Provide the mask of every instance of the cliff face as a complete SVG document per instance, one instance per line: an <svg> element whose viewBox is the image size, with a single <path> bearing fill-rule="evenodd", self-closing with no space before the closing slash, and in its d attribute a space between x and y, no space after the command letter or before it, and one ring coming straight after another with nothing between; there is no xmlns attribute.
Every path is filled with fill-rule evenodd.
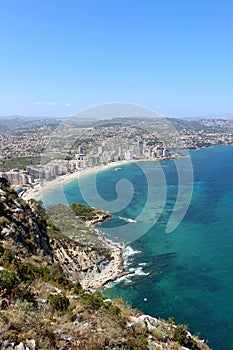
<svg viewBox="0 0 233 350"><path fill-rule="evenodd" d="M9 245L11 249L19 259L27 259L31 257L41 257L44 261L52 263L53 259L53 255L49 243L49 239L47 232L46 221L38 210L38 208L32 200L31 206L22 199L18 197L17 193L10 187L5 179L0 178L0 237L1 243L5 246Z"/></svg>
<svg viewBox="0 0 233 350"><path fill-rule="evenodd" d="M96 286L97 281L100 277L105 271L107 269L113 258L109 250L99 250L92 247L80 246L76 242L63 240L51 239L50 242L53 251L54 261L59 263L64 273L68 278L74 282L79 281L85 289L96 287L101 287L104 283L100 283ZM93 283L90 282L93 280Z"/></svg>
<svg viewBox="0 0 233 350"><path fill-rule="evenodd" d="M122 256L122 249L118 246L113 244L106 240L100 231L93 227L93 224L107 219L111 216L98 209L88 208L79 204L73 204L69 207L61 205L51 206L46 209L49 219L48 231L51 238L50 243L55 261L59 262L65 275L73 281L79 280L84 289L96 289L100 288L107 282L121 276L124 272L124 268ZM61 229L58 233L54 227L54 223Z"/></svg>
<svg viewBox="0 0 233 350"><path fill-rule="evenodd" d="M0 179L0 239L3 246L8 247L14 252L15 256L23 261L32 259L44 264L58 263L63 271L64 275L69 279L74 282L80 281L85 288L101 287L104 283L106 270L111 270L113 279L122 271L121 256L121 249L112 245L107 243L96 229L92 228L93 224L108 218L110 216L103 212L87 208L87 217L77 217L71 208L62 205L56 206L52 206L48 211L49 216L53 218L62 229L62 231L56 228L44 211L33 200L28 203L18 197L17 193L10 187L5 179ZM76 205L75 210L81 210L84 214L84 206ZM109 273L108 280L111 279Z"/></svg>

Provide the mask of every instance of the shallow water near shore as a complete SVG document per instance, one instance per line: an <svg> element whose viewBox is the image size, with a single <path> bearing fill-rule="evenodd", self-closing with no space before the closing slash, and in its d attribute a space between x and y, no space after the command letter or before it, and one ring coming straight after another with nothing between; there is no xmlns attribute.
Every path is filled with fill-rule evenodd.
<svg viewBox="0 0 233 350"><path fill-rule="evenodd" d="M233 349L232 335L233 331L233 195L233 146L222 146L190 152L194 171L194 188L191 204L181 224L170 234L165 233L165 228L176 199L178 186L176 171L173 160L160 163L167 180L167 195L166 202L159 220L150 230L136 240L130 242L130 246L138 252L128 257L129 268L136 268L138 273L124 278L120 282L108 284L108 288L103 293L109 297L121 297L128 303L144 312L156 317L168 318L173 315L177 322L187 324L192 332L201 333L201 337L209 339L210 345L214 350L223 350ZM110 227L119 227L128 224L121 220L119 216L135 219L141 212L147 199L147 184L145 175L136 164L127 164L122 166L121 172L110 169L100 172L97 177L98 194L107 201L112 201L117 198L116 183L123 178L132 182L134 189L134 194L128 206L124 209L114 214L113 219L99 226L106 233ZM76 180L64 185L65 196L68 203L78 202L85 203L80 192L79 184ZM50 191L44 198L46 205L61 202L62 199L56 191ZM147 214L148 221L153 217L154 203L152 202ZM88 188L92 179L91 175L80 180ZM98 196L93 196L91 205L98 206L99 201ZM115 233L109 238L121 242L120 229L117 237ZM136 225L132 223L129 227L132 232L131 239ZM146 162L146 170L150 171L152 164Z"/></svg>

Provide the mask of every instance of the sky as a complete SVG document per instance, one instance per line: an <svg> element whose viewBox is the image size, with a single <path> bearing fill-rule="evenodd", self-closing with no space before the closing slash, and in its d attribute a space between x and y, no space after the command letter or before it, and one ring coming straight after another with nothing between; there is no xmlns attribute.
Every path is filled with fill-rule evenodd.
<svg viewBox="0 0 233 350"><path fill-rule="evenodd" d="M180 117L191 117L212 114L233 113L233 2L224 0L44 0L0 0L0 116L14 115L35 116L68 116L76 113L82 109L98 104L113 102L122 102L139 104L152 109L165 116Z"/></svg>

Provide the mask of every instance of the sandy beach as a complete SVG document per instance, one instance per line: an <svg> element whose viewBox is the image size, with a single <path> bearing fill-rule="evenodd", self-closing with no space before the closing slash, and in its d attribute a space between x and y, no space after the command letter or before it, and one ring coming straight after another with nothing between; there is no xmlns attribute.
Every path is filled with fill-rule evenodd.
<svg viewBox="0 0 233 350"><path fill-rule="evenodd" d="M79 171L74 172L59 176L52 180L43 180L43 183L35 185L34 187L27 190L21 197L26 200L33 199L38 199L40 196L42 191L44 191L52 189L67 183L75 179L78 179L82 177L102 171L107 169L120 167L122 165L132 163L148 162L149 161L154 162L158 162L166 160L180 158L185 157L177 154L174 158L163 159L159 158L151 159L125 160L109 163L105 165L101 165L84 169Z"/></svg>
<svg viewBox="0 0 233 350"><path fill-rule="evenodd" d="M102 171L107 169L114 168L118 167L124 164L130 163L135 161L131 161L123 160L125 161L121 161L110 163L106 165L97 166L89 168L84 169L80 171L59 176L57 178L50 181L44 180L43 183L35 185L33 188L29 189L23 194L22 198L26 200L33 199L37 199L40 197L42 190L44 193L44 191L52 189L67 183L75 179L79 179L81 177L96 173L99 171Z"/></svg>

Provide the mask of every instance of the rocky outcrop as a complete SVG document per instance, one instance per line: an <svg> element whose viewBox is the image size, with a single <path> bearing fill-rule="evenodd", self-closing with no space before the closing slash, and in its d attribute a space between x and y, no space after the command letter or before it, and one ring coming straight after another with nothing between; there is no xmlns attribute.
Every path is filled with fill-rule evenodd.
<svg viewBox="0 0 233 350"><path fill-rule="evenodd" d="M32 256L41 257L42 261L51 262L53 261L53 256L51 248L49 244L49 239L47 232L46 222L42 215L38 210L38 208L33 201L29 204L22 199L18 197L17 193L11 188L6 180L0 177L0 240L4 247L10 245L12 251L14 249L18 259L26 259Z"/></svg>
<svg viewBox="0 0 233 350"><path fill-rule="evenodd" d="M51 239L50 244L52 248L55 262L59 262L65 275L73 281L81 281L89 277L94 278L96 274L100 274L102 270L106 268L111 261L111 254L110 256L106 246L106 252L104 252L104 249L99 250L92 247L79 245L74 241L59 240L55 239Z"/></svg>
<svg viewBox="0 0 233 350"><path fill-rule="evenodd" d="M30 339L23 342L21 342L17 345L13 343L15 342L10 342L6 341L1 344L1 349L4 350L36 350L36 343L34 339Z"/></svg>
<svg viewBox="0 0 233 350"><path fill-rule="evenodd" d="M109 214L103 211L99 212L97 212L96 217L86 221L86 222L88 226L92 226L110 219L112 216Z"/></svg>
<svg viewBox="0 0 233 350"><path fill-rule="evenodd" d="M143 315L131 317L131 319L127 326L129 331L131 330L143 333L147 337L148 341L148 348L151 350L157 349L166 350L171 350L178 349L177 341L180 345L179 349L184 349L207 350L210 348L205 344L204 340L201 340L197 337L192 335L186 327L181 325L177 326L174 322L170 322L155 318L148 315Z"/></svg>
<svg viewBox="0 0 233 350"><path fill-rule="evenodd" d="M46 262L50 264L54 262L59 264L65 276L73 282L79 281L85 289L95 289L100 288L107 282L121 276L124 271L122 253L122 249L118 246L113 244L105 239L101 232L92 227L96 223L109 219L111 216L103 211L87 208L87 211L91 211L91 215L88 220L76 216L71 208L61 205L53 206L46 212L32 200L28 202L18 197L17 193L11 188L5 179L0 178L0 241L6 248L9 244L11 251L15 251L15 256L23 261L37 257L38 262L42 264ZM62 230L57 229L52 223L48 224L47 214L50 222L52 217L56 222L61 224ZM85 211L85 206L81 206L81 210ZM56 221L59 216L60 220ZM78 229L81 225L82 229Z"/></svg>

